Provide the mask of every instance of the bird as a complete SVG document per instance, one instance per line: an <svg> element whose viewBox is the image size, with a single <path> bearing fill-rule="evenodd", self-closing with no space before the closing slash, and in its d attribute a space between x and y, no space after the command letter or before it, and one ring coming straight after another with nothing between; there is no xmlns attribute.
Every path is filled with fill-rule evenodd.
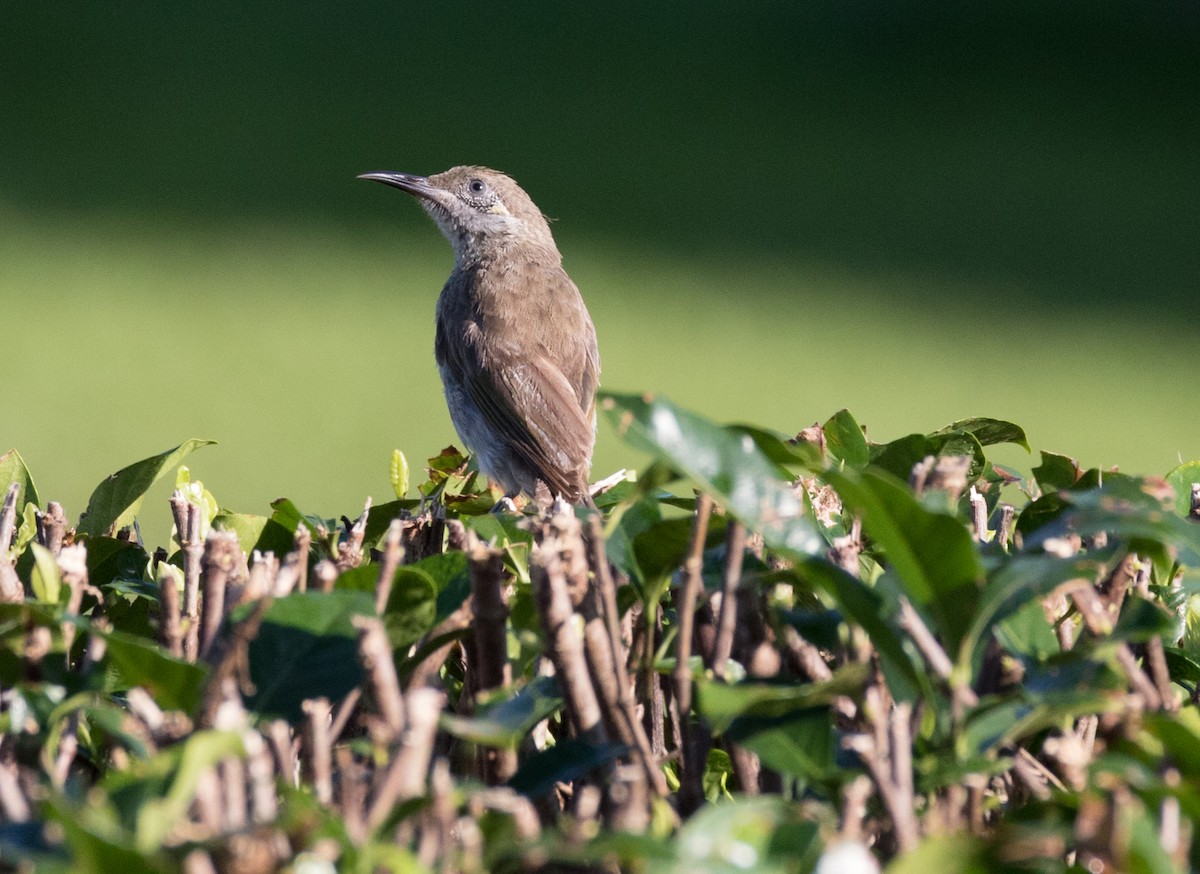
<svg viewBox="0 0 1200 874"><path fill-rule="evenodd" d="M456 262L437 300L434 350L449 412L456 430L484 474L499 484L510 501L522 493L543 503L547 497L594 507L588 486L596 432L596 394L601 368L595 326L577 286L567 274L547 219L529 196L509 175L482 166L458 166L430 177L390 171L364 173L357 178L380 182L414 195L451 244Z"/></svg>

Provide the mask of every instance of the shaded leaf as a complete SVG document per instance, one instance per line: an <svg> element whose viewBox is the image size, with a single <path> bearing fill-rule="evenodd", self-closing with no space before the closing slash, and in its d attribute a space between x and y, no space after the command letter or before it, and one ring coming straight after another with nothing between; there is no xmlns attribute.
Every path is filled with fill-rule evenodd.
<svg viewBox="0 0 1200 874"><path fill-rule="evenodd" d="M776 717L829 704L836 697L843 695L855 696L860 693L869 673L866 665L854 663L840 667L828 681L816 683L749 681L731 684L700 678L696 682L697 703L700 711L709 721L714 734L721 734L737 718L743 716Z"/></svg>
<svg viewBox="0 0 1200 874"><path fill-rule="evenodd" d="M107 642L106 650L108 662L115 674L109 680L114 689L123 690L136 686L144 687L153 694L158 704L163 708L181 710L188 714L195 714L198 709L208 671L206 666L175 658L166 651L152 642L120 631L102 632L91 626L90 633L102 635Z"/></svg>
<svg viewBox="0 0 1200 874"><path fill-rule="evenodd" d="M827 777L834 764L835 741L833 720L828 706L795 710L775 716L744 715L737 718L731 723L726 732L728 739L758 755L764 766L788 775L814 781Z"/></svg>
<svg viewBox="0 0 1200 874"><path fill-rule="evenodd" d="M552 791L557 783L575 780L622 755L628 750L624 745L613 743L591 744L572 737L527 758L508 782L512 789L531 798L540 798Z"/></svg>
<svg viewBox="0 0 1200 874"><path fill-rule="evenodd" d="M440 723L441 727L450 734L468 741L489 746L513 747L540 721L550 716L562 707L563 698L555 677L537 677L512 694L510 690L504 690L502 697L494 698L479 706L474 716L464 717L443 712Z"/></svg>
<svg viewBox="0 0 1200 874"><path fill-rule="evenodd" d="M258 634L249 646L250 677L254 690L246 703L249 708L264 716L279 716L293 721L301 718L301 703L306 699L320 697L338 700L360 683L362 674L358 656L357 633L350 620L354 615L375 616L373 595L364 592L339 590L330 593L298 592L277 600L267 610ZM249 609L248 605L233 614L236 622Z"/></svg>
<svg viewBox="0 0 1200 874"><path fill-rule="evenodd" d="M812 558L796 566L797 573L811 585L821 589L838 605L845 616L860 625L868 634L878 652L893 695L899 700L913 701L919 696L933 696L928 675L913 662L892 619L892 611L885 609L882 596L859 579L824 560Z"/></svg>
<svg viewBox="0 0 1200 874"><path fill-rule="evenodd" d="M965 666L975 660L981 647L986 641L986 631L1022 609L1026 605L1048 595L1061 585L1076 578L1095 581L1108 572L1114 553L1110 550L1104 553L1075 556L1065 559L1043 554L1021 554L1008 559L993 573L980 594L972 621L962 640L958 658L961 665Z"/></svg>

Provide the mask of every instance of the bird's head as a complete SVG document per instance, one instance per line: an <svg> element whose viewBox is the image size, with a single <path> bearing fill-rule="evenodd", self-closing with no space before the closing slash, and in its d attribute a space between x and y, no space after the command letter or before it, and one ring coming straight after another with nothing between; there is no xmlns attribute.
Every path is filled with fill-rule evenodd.
<svg viewBox="0 0 1200 874"><path fill-rule="evenodd" d="M460 262L486 256L490 252L523 245L534 245L555 250L551 233L546 219L527 194L507 175L487 168L475 166L458 166L439 174L427 177L395 172L375 172L363 174L357 178L377 181L400 189L417 197L452 245Z"/></svg>

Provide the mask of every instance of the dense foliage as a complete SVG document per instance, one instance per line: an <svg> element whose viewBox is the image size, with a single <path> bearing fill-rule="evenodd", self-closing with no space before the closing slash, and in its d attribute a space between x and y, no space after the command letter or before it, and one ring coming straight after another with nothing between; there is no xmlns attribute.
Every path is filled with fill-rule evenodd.
<svg viewBox="0 0 1200 874"><path fill-rule="evenodd" d="M750 426L720 426L657 397L606 395L602 407L620 436L654 458L641 474L611 476L595 495L599 511L553 507L493 512L496 496L453 449L434 457L411 499L405 457L392 460L396 500L338 520L306 514L284 498L265 517L227 511L180 463L208 441L194 440L118 471L97 487L77 525L41 496L17 451L0 456L0 695L0 865L65 871L484 870L899 871L1179 871L1200 866L1190 823L1200 815L1200 648L1188 623L1200 554L1194 462L1156 479L1081 468L1069 457L1044 452L1030 479L988 461L989 446L1028 443L1017 425L979 418L876 445L846 411L789 439ZM173 471L175 536L169 549L147 550L136 529L146 490Z"/></svg>

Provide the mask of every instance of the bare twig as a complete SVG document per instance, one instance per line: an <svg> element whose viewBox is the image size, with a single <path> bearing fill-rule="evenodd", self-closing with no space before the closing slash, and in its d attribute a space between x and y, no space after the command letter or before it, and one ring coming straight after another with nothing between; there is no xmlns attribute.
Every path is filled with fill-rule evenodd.
<svg viewBox="0 0 1200 874"><path fill-rule="evenodd" d="M986 541L988 531L987 522L988 518L986 500L973 484L969 489L969 500L972 512L972 522L973 532L976 540L981 543Z"/></svg>
<svg viewBox="0 0 1200 874"><path fill-rule="evenodd" d="M182 490L175 490L170 499L178 537L184 557L184 594L182 612L186 624L183 642L183 655L189 661L194 661L198 658L200 637L199 608L201 563L204 545L200 538L200 512L198 507L187 499Z"/></svg>
<svg viewBox="0 0 1200 874"><path fill-rule="evenodd" d="M413 668L403 684L405 692L429 685L433 682L452 649L457 646L460 633L471 626L474 618L473 598L468 597L456 611L446 618L427 634L425 640L430 642L446 639L446 641L430 652Z"/></svg>
<svg viewBox="0 0 1200 874"><path fill-rule="evenodd" d="M343 571L361 565L363 558L362 546L369 514L372 504L372 499L367 497L363 512L353 524L347 522L345 538L338 546L337 566Z"/></svg>
<svg viewBox="0 0 1200 874"><path fill-rule="evenodd" d="M432 754L438 720L446 701L444 693L426 687L411 690L407 697L407 728L400 751L392 760L382 785L369 809L367 819L368 829L377 828L386 818L397 802L423 794Z"/></svg>
<svg viewBox="0 0 1200 874"><path fill-rule="evenodd" d="M740 585L745 546L746 532L745 527L740 521L730 520L727 530L727 554L723 578L721 603L717 624L717 634L709 667L719 679L726 679L727 663L731 656L738 615L738 602L737 593Z"/></svg>
<svg viewBox="0 0 1200 874"><path fill-rule="evenodd" d="M16 531L16 509L17 497L20 490L20 483L14 482L8 486L3 503L0 507L0 557L6 558L13 541Z"/></svg>
<svg viewBox="0 0 1200 874"><path fill-rule="evenodd" d="M247 769L251 790L251 801L252 817L254 822L265 823L273 822L278 812L278 801L276 792L274 763L270 748L263 737L258 731L245 731L243 735L247 756Z"/></svg>
<svg viewBox="0 0 1200 874"><path fill-rule="evenodd" d="M999 506L1000 516L998 521L995 540L1006 552L1011 547L1013 535L1013 524L1015 516L1015 509L1013 505L1002 502Z"/></svg>
<svg viewBox="0 0 1200 874"><path fill-rule="evenodd" d="M967 487L968 475L973 459L969 456L944 456L937 458L926 487L946 491L952 501L956 501Z"/></svg>
<svg viewBox="0 0 1200 874"><path fill-rule="evenodd" d="M350 690L340 704L335 712L331 723L330 732L331 743L338 742L354 714L362 698L363 692L362 686L358 686Z"/></svg>
<svg viewBox="0 0 1200 874"><path fill-rule="evenodd" d="M362 840L366 832L364 819L367 787L364 779L365 775L364 769L348 746L337 747L335 754L337 767L341 817L348 834L356 841Z"/></svg>
<svg viewBox="0 0 1200 874"><path fill-rule="evenodd" d="M965 681L953 683L953 664L948 655L908 600L901 596L900 604L899 624L911 637L932 671L941 679L951 685L957 708L973 706L979 702L976 694Z"/></svg>
<svg viewBox="0 0 1200 874"><path fill-rule="evenodd" d="M0 603L21 603L25 598L25 592L24 587L14 567L5 558L0 552Z"/></svg>
<svg viewBox="0 0 1200 874"><path fill-rule="evenodd" d="M507 624L509 609L505 599L503 553L468 534L467 552L476 620L474 626L475 675L479 692L484 692L511 685L512 679L507 650Z"/></svg>
<svg viewBox="0 0 1200 874"><path fill-rule="evenodd" d="M843 812L840 836L843 841L862 841L864 833L864 822L867 812L867 802L871 793L871 780L862 774L843 786Z"/></svg>
<svg viewBox="0 0 1200 874"><path fill-rule="evenodd" d="M647 781L656 795L663 798L670 792L665 778L651 749L650 741L637 714L631 679L626 670L627 656L624 651L618 620L619 614L615 585L604 546L602 517L597 513L589 515L589 540L594 578L594 590L602 607L604 627L608 640L608 650L612 664L611 669L617 684L617 703L624 723L630 733Z"/></svg>
<svg viewBox="0 0 1200 874"><path fill-rule="evenodd" d="M329 734L329 728L331 716L331 706L328 699L322 697L304 701L302 707L306 717L305 743L307 755L303 760L308 778L312 785L317 799L322 805L329 805L332 801L333 788L331 740Z"/></svg>
<svg viewBox="0 0 1200 874"><path fill-rule="evenodd" d="M181 623L181 605L179 584L174 567L163 563L158 568L159 599L159 640L177 659L183 656L183 631Z"/></svg>
<svg viewBox="0 0 1200 874"><path fill-rule="evenodd" d="M547 654L554 665L567 703L567 709L580 737L592 743L604 742L607 738L596 693L588 671L580 630L573 620L574 615L560 556L563 546L557 537L548 534L533 550L530 562L535 601L547 641Z"/></svg>
<svg viewBox="0 0 1200 874"><path fill-rule="evenodd" d="M237 678L246 661L249 644L256 637L264 617L274 599L262 598L255 605L251 613L234 627L231 633L221 638L212 646L206 659L213 667L206 686L199 719L202 726L212 726L221 700L223 684L226 680Z"/></svg>
<svg viewBox="0 0 1200 874"><path fill-rule="evenodd" d="M78 616L81 609L83 597L88 585L88 574L86 560L86 547L82 544L77 544L61 549L56 558L63 580L69 589L65 613L71 616ZM75 624L69 620L62 623L62 632L64 648L69 662L76 629Z"/></svg>
<svg viewBox="0 0 1200 874"><path fill-rule="evenodd" d="M317 563L314 569L314 575L319 591L326 592L333 591L339 572L335 563L327 559L324 559Z"/></svg>
<svg viewBox="0 0 1200 874"><path fill-rule="evenodd" d="M199 644L199 653L202 658L207 656L224 620L227 584L241 557L241 550L236 535L231 532L212 531L206 540L202 558L201 588L203 593L202 604L202 617Z"/></svg>
<svg viewBox="0 0 1200 874"><path fill-rule="evenodd" d="M48 503L46 513L37 513L37 537L39 542L53 553L57 554L62 548L67 526L67 521L64 509L60 503L53 501Z"/></svg>
<svg viewBox="0 0 1200 874"><path fill-rule="evenodd" d="M382 622L379 618L357 616L351 620L359 631L359 650L375 701L382 718L378 740L383 743L389 743L403 731L405 726L404 702L394 665L391 647Z"/></svg>
<svg viewBox="0 0 1200 874"><path fill-rule="evenodd" d="M404 558L403 535L403 526L401 520L393 519L384 538L382 555L379 565L379 575L376 587L376 596L375 607L377 613L384 614L397 570Z"/></svg>
<svg viewBox="0 0 1200 874"><path fill-rule="evenodd" d="M690 543L683 571L683 580L677 612L679 628L676 640L676 664L673 677L676 708L683 743L681 751L681 772L680 811L686 815L695 810L704 800L702 783L708 746L708 731L702 726L693 725L691 715L693 678L690 666L696 608L702 586L703 555L713 503L707 494L698 495Z"/></svg>
<svg viewBox="0 0 1200 874"><path fill-rule="evenodd" d="M21 786L19 767L14 754L14 740L10 737L0 736L0 812L4 821L12 823L21 823L29 821L31 814L31 807Z"/></svg>

